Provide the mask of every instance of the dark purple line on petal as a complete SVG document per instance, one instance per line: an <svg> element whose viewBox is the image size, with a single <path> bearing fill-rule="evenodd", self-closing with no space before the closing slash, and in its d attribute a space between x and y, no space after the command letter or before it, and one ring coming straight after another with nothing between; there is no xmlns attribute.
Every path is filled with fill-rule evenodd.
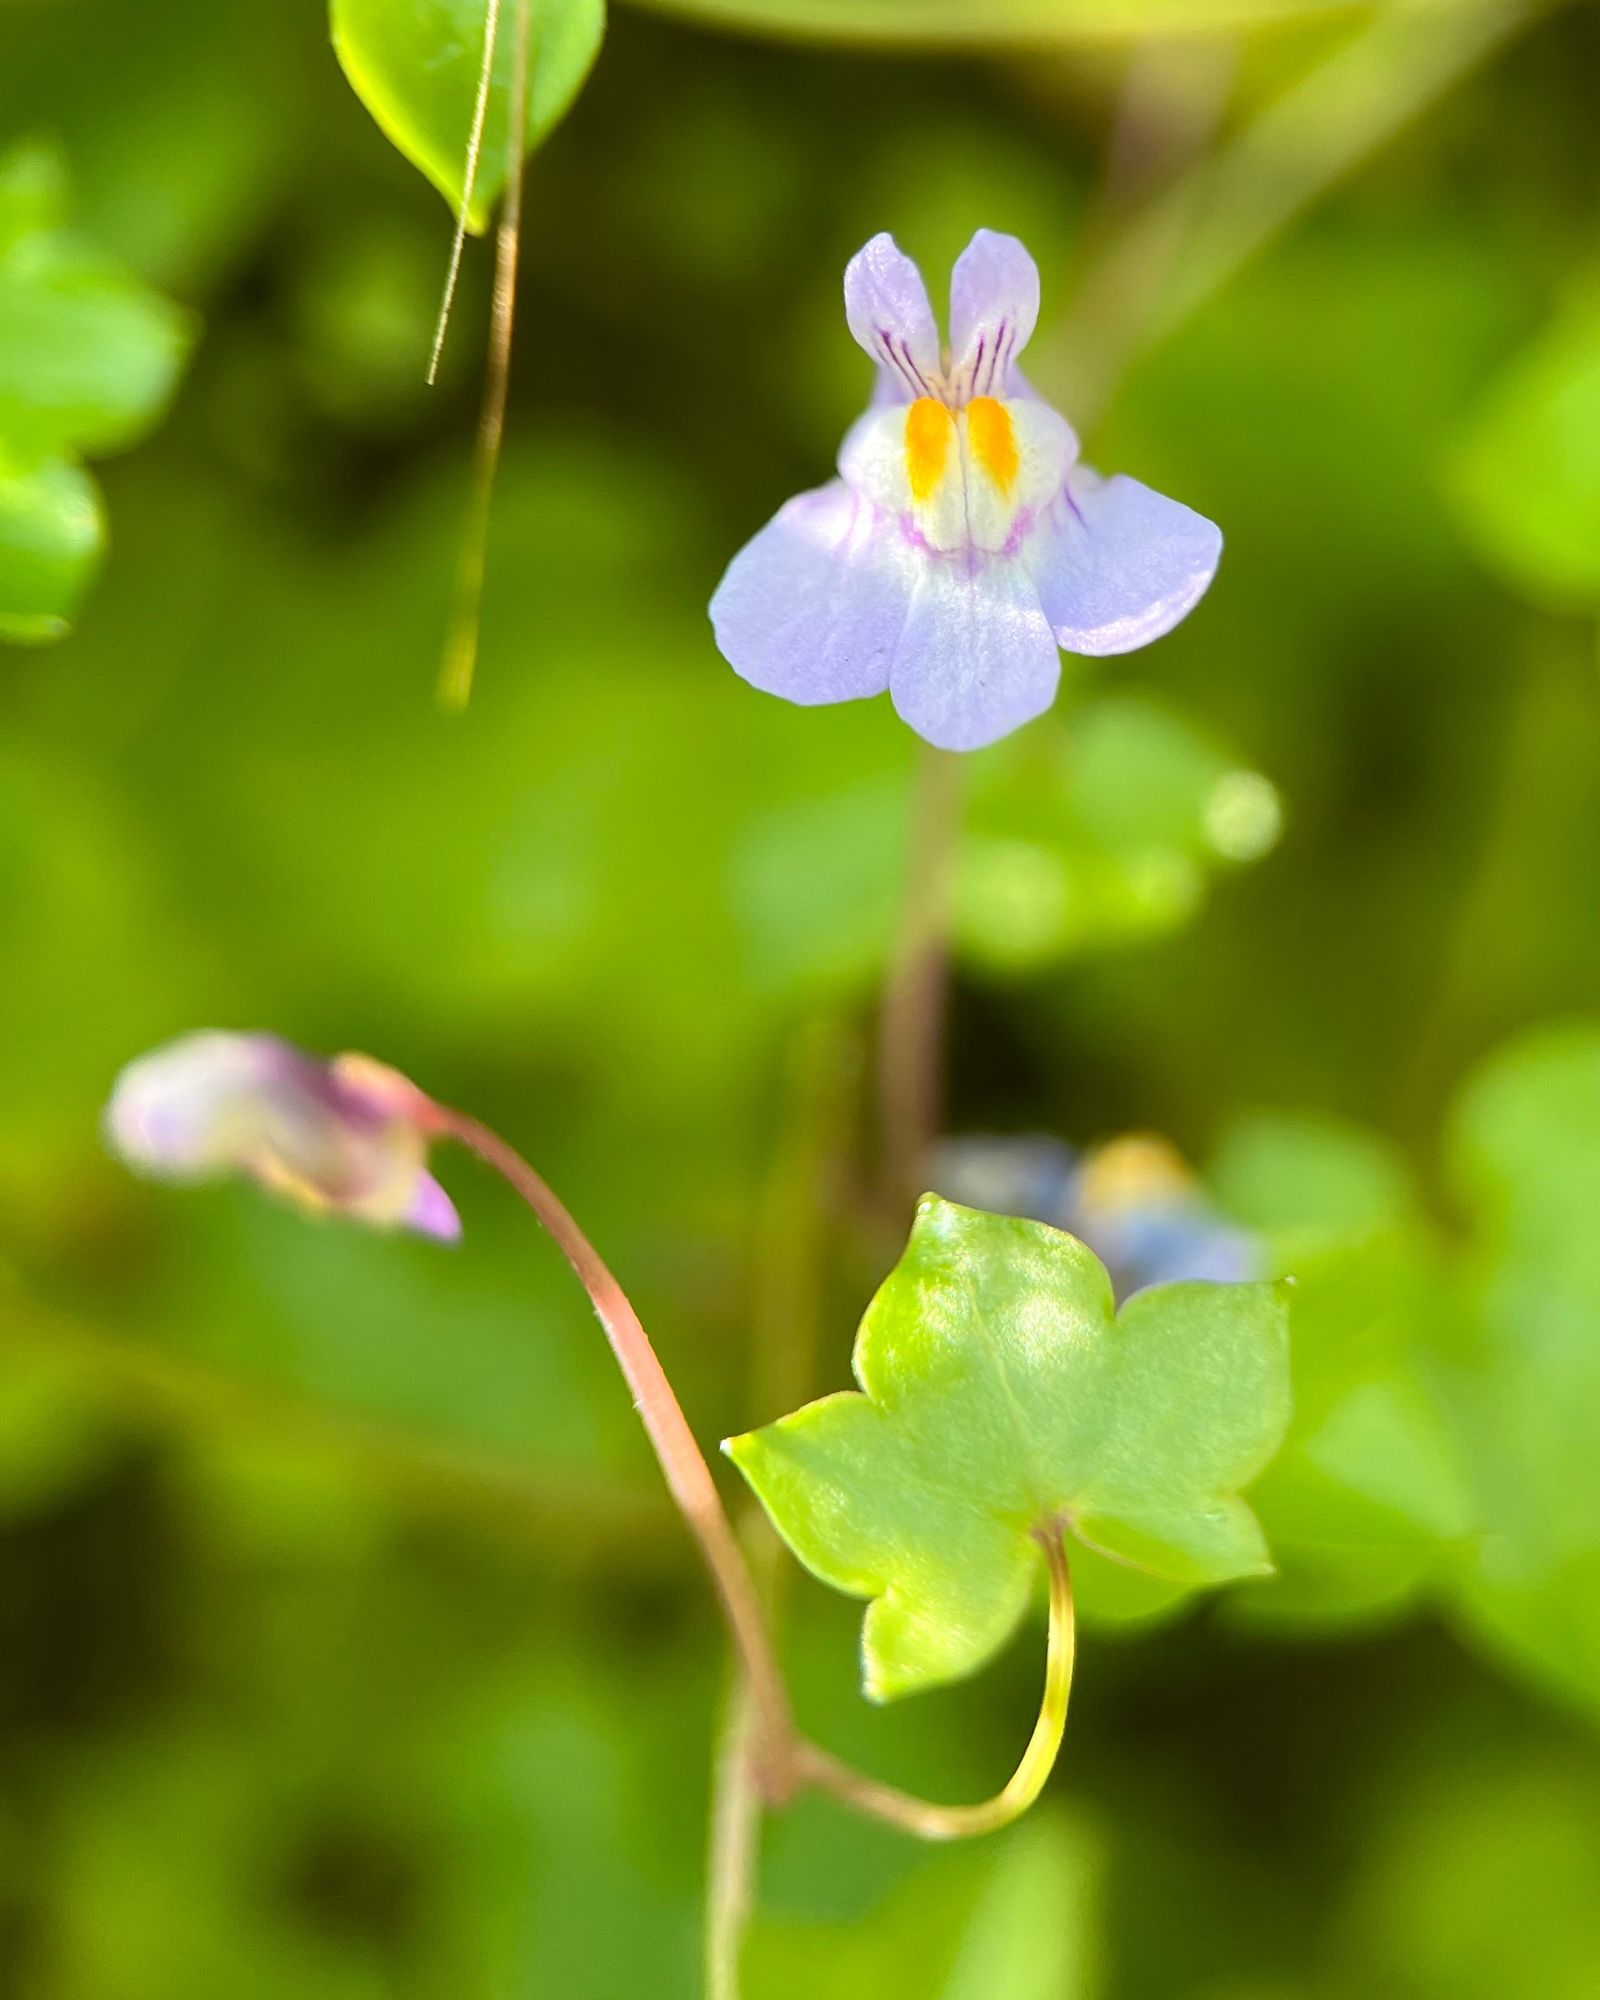
<svg viewBox="0 0 1600 2000"><path fill-rule="evenodd" d="M913 358L908 342L902 337L901 344L907 367L924 394L931 395L932 391Z"/></svg>
<svg viewBox="0 0 1600 2000"><path fill-rule="evenodd" d="M914 392L925 387L915 367L909 364L909 356L904 359L896 350L891 330L879 327L877 333L888 357L889 364Z"/></svg>
<svg viewBox="0 0 1600 2000"><path fill-rule="evenodd" d="M1003 318L997 331L995 346L991 356L988 386L991 391L994 387L996 376L1005 349L1009 323Z"/></svg>

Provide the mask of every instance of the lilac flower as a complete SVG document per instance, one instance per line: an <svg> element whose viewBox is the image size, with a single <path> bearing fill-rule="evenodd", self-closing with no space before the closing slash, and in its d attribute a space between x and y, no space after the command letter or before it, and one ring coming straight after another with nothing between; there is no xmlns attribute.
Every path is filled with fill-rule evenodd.
<svg viewBox="0 0 1600 2000"><path fill-rule="evenodd" d="M710 605L717 644L738 673L758 688L808 706L889 693L898 714L933 745L963 751L993 742L1050 707L1060 676L1059 648L1092 656L1129 652L1165 634L1194 606L1215 573L1222 536L1205 518L1124 475L1104 479L1077 463L1077 439L1064 419L1035 395L1015 365L1039 315L1039 272L1017 238L980 230L958 260L951 279L950 346L943 350L920 272L885 233L876 237L849 263L844 284L849 330L879 368L873 404L845 437L836 481L792 500L732 561Z"/></svg>
<svg viewBox="0 0 1600 2000"><path fill-rule="evenodd" d="M342 1055L325 1064L273 1036L210 1031L192 1034L132 1062L118 1078L105 1117L109 1144L130 1166L159 1178L195 1182L240 1172L305 1210L339 1213L383 1227L402 1226L446 1241L459 1238L461 1223L447 1193L426 1169L431 1102L401 1075L361 1055Z"/></svg>

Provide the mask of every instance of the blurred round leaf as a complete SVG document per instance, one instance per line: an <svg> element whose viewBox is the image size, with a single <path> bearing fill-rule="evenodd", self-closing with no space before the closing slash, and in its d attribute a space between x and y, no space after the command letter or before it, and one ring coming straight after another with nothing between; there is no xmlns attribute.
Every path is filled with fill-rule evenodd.
<svg viewBox="0 0 1600 2000"><path fill-rule="evenodd" d="M26 644L55 639L64 633L93 574L103 541L104 527L99 495L93 480L81 467L61 460L48 460L29 472L7 477L0 471L0 638Z"/></svg>
<svg viewBox="0 0 1600 2000"><path fill-rule="evenodd" d="M51 174L35 148L24 147L0 163L0 419L0 444L16 459L34 458L68 449L102 453L132 443L158 415L172 390L191 339L188 317L99 251L50 224L56 201Z"/></svg>
<svg viewBox="0 0 1600 2000"><path fill-rule="evenodd" d="M1165 706L1142 697L1107 695L1048 717L976 760L956 890L958 941L972 959L993 971L1021 973L1106 946L1158 936L1178 928L1200 907L1209 876L1220 868L1257 859L1275 843L1281 823L1277 792L1267 779L1237 764L1205 730Z"/></svg>
<svg viewBox="0 0 1600 2000"><path fill-rule="evenodd" d="M1513 362L1486 396L1449 468L1449 485L1466 528L1489 564L1534 600L1559 610L1588 609L1600 601L1600 284L1593 280Z"/></svg>

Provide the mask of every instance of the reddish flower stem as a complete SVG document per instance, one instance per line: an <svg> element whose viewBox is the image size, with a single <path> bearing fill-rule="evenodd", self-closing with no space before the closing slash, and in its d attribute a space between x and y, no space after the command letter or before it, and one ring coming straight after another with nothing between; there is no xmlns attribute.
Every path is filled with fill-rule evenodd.
<svg viewBox="0 0 1600 2000"><path fill-rule="evenodd" d="M767 1805L784 1805L801 1789L815 1786L864 1814L931 1841L968 1837L1000 1829L1028 1810L1047 1778L1062 1740L1073 1662L1073 1607L1065 1553L1059 1529L1039 1534L1049 1568L1051 1612L1046 1687L1036 1728L1015 1775L995 1798L975 1806L936 1805L880 1783L826 1752L799 1733L753 1577L708 1466L645 1330L623 1290L571 1214L540 1175L493 1130L466 1115L424 1099L410 1110L432 1137L453 1139L470 1150L517 1193L561 1250L590 1299L630 1389L670 1491L698 1542L722 1604L755 1723L748 1749L761 1798Z"/></svg>
<svg viewBox="0 0 1600 2000"><path fill-rule="evenodd" d="M672 1496L696 1538L719 1595L756 1715L756 1755L763 1795L776 1804L793 1792L796 1734L784 1679L771 1647L754 1582L708 1466L646 1332L621 1287L566 1207L532 1166L487 1126L461 1113L436 1106L437 1130L470 1149L523 1199L566 1258L587 1293L630 1390Z"/></svg>

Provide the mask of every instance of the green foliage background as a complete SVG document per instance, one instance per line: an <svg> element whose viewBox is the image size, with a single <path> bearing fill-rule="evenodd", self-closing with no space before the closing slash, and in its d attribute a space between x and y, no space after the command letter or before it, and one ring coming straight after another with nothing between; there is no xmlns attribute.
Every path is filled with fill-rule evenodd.
<svg viewBox="0 0 1600 2000"><path fill-rule="evenodd" d="M550 1175L627 1281L706 1441L769 1420L803 1052L864 1041L899 878L910 742L883 705L799 714L751 693L716 658L702 608L726 557L792 489L819 481L866 384L838 311L843 260L883 226L938 274L976 225L1017 230L1046 273L1034 378L1084 418L1090 454L1200 506L1229 537L1220 580L1194 619L1152 652L1074 672L1057 716L972 763L950 1081L954 1131L1169 1132L1296 1282L1290 1443L1252 1495L1283 1573L1214 1604L1111 1603L1085 1638L1065 1761L1035 1818L985 1847L934 1854L807 1802L771 1828L751 2000L904 1993L943 2000L1589 2000L1600 1985L1600 1236L1600 381L1592 8L1229 8L1222 41L1144 47L1015 29L1027 53L918 53L887 17L883 50L738 39L707 25L829 27L803 0L615 13L595 76L531 170L510 439L495 519L479 695L457 721L431 707L476 404L487 270L471 260L440 388L421 387L448 219L346 86L315 0L236 10L181 0L12 0L0 10L0 141L57 148L71 229L187 364L169 413L145 443L69 425L28 448L96 457L110 546L70 638L0 655L0 1983L25 2000L684 2000L696 1991L703 1824L721 1662L714 1616L586 1308L522 1214L468 1165L444 1164L468 1223L459 1253L310 1226L238 1189L168 1196L129 1183L99 1152L98 1107L124 1059L192 1025L269 1026L316 1048L364 1047L504 1127ZM801 1710L821 1740L930 1795L979 1797L1008 1771L1037 1698L1037 1630L978 1682L871 1712L857 1692L856 1608L797 1575L786 1620ZM894 1249L848 1224L822 1278L820 1357L791 1400L846 1385L851 1331ZM1141 238L1139 200L1211 105L1228 164ZM33 476L20 421L0 431L0 476ZM1 336L0 415L34 380Z"/></svg>

